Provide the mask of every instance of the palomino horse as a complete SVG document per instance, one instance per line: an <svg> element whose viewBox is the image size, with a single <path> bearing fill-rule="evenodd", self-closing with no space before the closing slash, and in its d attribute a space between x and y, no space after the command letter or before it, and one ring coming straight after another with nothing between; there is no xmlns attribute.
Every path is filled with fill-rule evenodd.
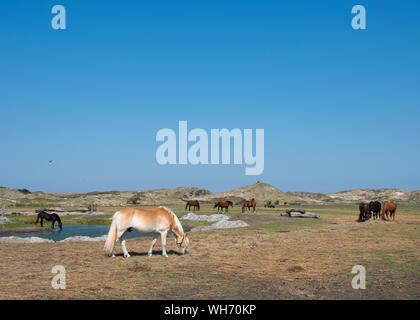
<svg viewBox="0 0 420 320"><path fill-rule="evenodd" d="M140 233L152 233L154 234L151 246L147 254L151 257L153 248L160 234L162 243L162 255L167 258L166 248L166 239L168 231L172 231L174 235L177 246L182 249L182 253L188 253L189 240L186 233L184 233L182 226L178 218L172 210L162 206L157 208L147 210L143 209L131 208L124 209L115 213L113 217L109 232L104 247L105 252L110 256L114 257L114 249L116 240L120 239L125 259L130 257L125 245L127 232L134 230Z"/></svg>
<svg viewBox="0 0 420 320"><path fill-rule="evenodd" d="M395 214L397 207L397 206L396 202L384 202L381 216L383 220L388 220L388 215L389 213L389 218L392 218L392 220L395 220ZM385 215L386 215L386 219L385 219Z"/></svg>
<svg viewBox="0 0 420 320"><path fill-rule="evenodd" d="M219 213L219 209L220 209L222 213L223 211L223 207L225 210L225 212L228 212L228 208L229 206L233 207L233 202L231 201L225 201L223 202L217 202L214 207L215 208L217 207L218 208L217 212Z"/></svg>
<svg viewBox="0 0 420 320"><path fill-rule="evenodd" d="M197 209L198 212L200 209L200 205L198 201L196 200L191 200L187 201L185 208L186 211L188 206L188 211L191 211L191 207L193 207L193 211L195 211Z"/></svg>
<svg viewBox="0 0 420 320"><path fill-rule="evenodd" d="M41 219L40 224L42 228L43 226L43 220L52 221L52 226L50 227L54 228L55 221L56 222L57 222L60 229L61 231L62 229L62 223L60 217L55 213L50 214L45 211L48 209L40 209L35 211L37 214L38 212L37 218L35 224L37 224L39 220L40 219Z"/></svg>
<svg viewBox="0 0 420 320"><path fill-rule="evenodd" d="M246 208L249 212L251 207L253 208L253 213L255 213L256 209L256 202L254 198L252 198L251 201L245 201L242 207L242 213L244 213L245 209Z"/></svg>

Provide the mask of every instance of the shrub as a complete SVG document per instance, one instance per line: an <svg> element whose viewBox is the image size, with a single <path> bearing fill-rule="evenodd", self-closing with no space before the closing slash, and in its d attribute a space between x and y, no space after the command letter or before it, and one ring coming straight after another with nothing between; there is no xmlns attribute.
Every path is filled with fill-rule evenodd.
<svg viewBox="0 0 420 320"><path fill-rule="evenodd" d="M130 204L139 204L143 201L141 200L145 200L145 199L144 195L143 195L139 193L136 194L132 196L132 197L128 199L127 203Z"/></svg>
<svg viewBox="0 0 420 320"><path fill-rule="evenodd" d="M26 195L29 194L31 194L31 192L27 189L18 189L18 191Z"/></svg>

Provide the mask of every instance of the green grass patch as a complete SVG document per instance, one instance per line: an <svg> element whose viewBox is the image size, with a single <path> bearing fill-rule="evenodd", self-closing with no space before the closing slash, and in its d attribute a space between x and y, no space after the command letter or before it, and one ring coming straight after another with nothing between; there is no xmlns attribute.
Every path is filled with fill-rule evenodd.
<svg viewBox="0 0 420 320"><path fill-rule="evenodd" d="M0 227L1 228L19 228L28 226L28 225L23 223L17 222L11 222L13 223L8 223L1 226Z"/></svg>

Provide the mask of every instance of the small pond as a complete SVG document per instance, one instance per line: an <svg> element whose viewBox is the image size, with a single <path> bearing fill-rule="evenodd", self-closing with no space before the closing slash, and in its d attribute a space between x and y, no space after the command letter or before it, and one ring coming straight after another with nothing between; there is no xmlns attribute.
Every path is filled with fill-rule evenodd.
<svg viewBox="0 0 420 320"><path fill-rule="evenodd" d="M45 228L52 231L41 233L36 233L17 235L19 237L37 237L51 240L56 241L60 241L70 237L78 236L99 237L108 234L109 226L97 225L64 225L61 231L57 227L53 228L55 229ZM141 234L134 231L127 233L127 239L140 237L144 237L153 236L150 234Z"/></svg>

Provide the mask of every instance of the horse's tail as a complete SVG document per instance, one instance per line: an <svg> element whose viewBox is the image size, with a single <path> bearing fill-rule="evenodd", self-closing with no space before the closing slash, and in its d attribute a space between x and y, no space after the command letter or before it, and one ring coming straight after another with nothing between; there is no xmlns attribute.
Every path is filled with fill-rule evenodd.
<svg viewBox="0 0 420 320"><path fill-rule="evenodd" d="M106 253L106 254L111 255L114 249L115 243L117 236L117 223L116 218L119 213L120 212L116 212L113 217L112 221L107 238L105 244L104 249Z"/></svg>
<svg viewBox="0 0 420 320"><path fill-rule="evenodd" d="M198 212L200 209L200 204L197 200L197 202Z"/></svg>
<svg viewBox="0 0 420 320"><path fill-rule="evenodd" d="M40 218L40 213L38 213L37 218L35 222L35 224L37 224Z"/></svg>
<svg viewBox="0 0 420 320"><path fill-rule="evenodd" d="M185 210L187 210L188 204L188 203L187 201L185 208Z"/></svg>

